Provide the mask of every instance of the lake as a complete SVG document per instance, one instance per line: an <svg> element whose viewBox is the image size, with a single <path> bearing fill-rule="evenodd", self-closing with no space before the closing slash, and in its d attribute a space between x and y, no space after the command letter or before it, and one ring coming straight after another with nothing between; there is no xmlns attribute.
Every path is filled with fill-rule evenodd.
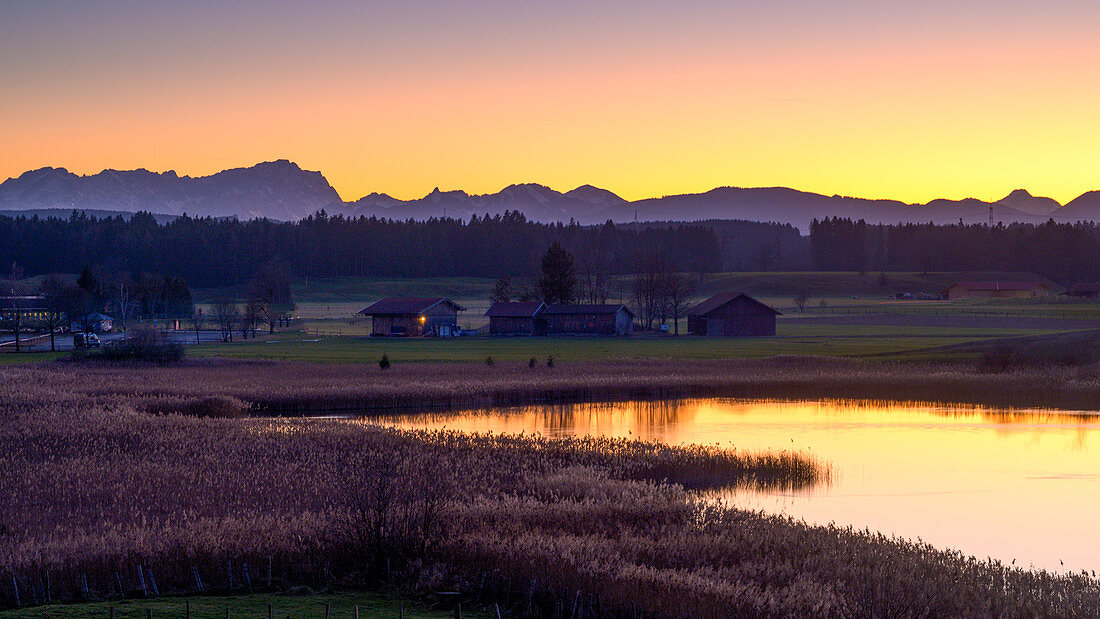
<svg viewBox="0 0 1100 619"><path fill-rule="evenodd" d="M792 450L816 457L833 468L832 480L819 486L790 491L735 490L711 496L743 508L786 514L813 523L836 523L924 541L940 548L954 548L983 559L990 557L1018 565L1059 571L1100 569L1100 445L1100 416L1082 412L987 408L892 402L832 401L753 401L722 399L536 406L382 418L379 423L407 428L442 428L471 432L538 433L545 436L598 435L660 440L672 444L717 444L745 451Z"/></svg>

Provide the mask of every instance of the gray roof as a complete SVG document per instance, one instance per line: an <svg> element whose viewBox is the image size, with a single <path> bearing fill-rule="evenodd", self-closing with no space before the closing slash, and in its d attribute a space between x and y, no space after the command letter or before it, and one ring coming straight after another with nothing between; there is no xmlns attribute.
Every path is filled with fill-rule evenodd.
<svg viewBox="0 0 1100 619"><path fill-rule="evenodd" d="M552 304L546 306L543 314L615 314L621 309L633 316L634 314L625 305L617 304Z"/></svg>
<svg viewBox="0 0 1100 619"><path fill-rule="evenodd" d="M543 302L496 302L491 305L484 315L491 317L532 317L539 313L546 306Z"/></svg>
<svg viewBox="0 0 1100 619"><path fill-rule="evenodd" d="M403 297L399 298L384 298L359 311L358 314L371 316L376 315L388 315L421 314L440 304L449 304L457 311L465 311L465 308L446 298L439 297L425 298Z"/></svg>
<svg viewBox="0 0 1100 619"><path fill-rule="evenodd" d="M688 316L701 316L709 313L741 297L761 308L776 315L780 315L780 312L744 293L731 291L717 294L692 308L687 313Z"/></svg>

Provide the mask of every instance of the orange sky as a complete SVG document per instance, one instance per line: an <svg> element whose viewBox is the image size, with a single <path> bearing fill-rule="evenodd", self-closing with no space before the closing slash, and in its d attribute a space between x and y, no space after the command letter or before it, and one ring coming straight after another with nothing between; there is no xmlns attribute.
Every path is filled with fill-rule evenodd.
<svg viewBox="0 0 1100 619"><path fill-rule="evenodd" d="M306 10L278 2L192 3L182 6L120 0L103 3L62 2L19 3L0 22L0 179L49 164L83 173L142 167L198 175L283 157L324 173L345 200L379 190L402 198L419 197L437 186L486 193L515 182L539 182L563 190L591 182L633 199L723 186L788 186L817 192L923 201L936 197L998 199L1019 186L1064 202L1100 185L1100 96L1100 6L1093 2L973 2L963 9L950 2L822 1L639 3L581 3L477 2L319 3Z"/></svg>

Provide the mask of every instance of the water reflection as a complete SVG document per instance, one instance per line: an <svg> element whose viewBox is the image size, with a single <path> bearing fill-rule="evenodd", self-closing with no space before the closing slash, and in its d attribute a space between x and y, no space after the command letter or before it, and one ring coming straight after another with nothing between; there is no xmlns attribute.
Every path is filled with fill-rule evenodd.
<svg viewBox="0 0 1100 619"><path fill-rule="evenodd" d="M851 401L753 401L718 399L540 406L386 418L382 422L405 427L442 428L473 432L537 433L548 436L593 435L660 440L673 444L715 444L747 451L796 450L832 465L831 482L802 488L757 490L743 488L710 495L741 507L785 513L809 522L851 525L954 548L976 556L1059 570L1100 568L1100 537L1094 534L1093 515L1100 512L1100 461L1095 446L1100 438L1100 417L1093 413L1040 410L1012 410L910 403Z"/></svg>

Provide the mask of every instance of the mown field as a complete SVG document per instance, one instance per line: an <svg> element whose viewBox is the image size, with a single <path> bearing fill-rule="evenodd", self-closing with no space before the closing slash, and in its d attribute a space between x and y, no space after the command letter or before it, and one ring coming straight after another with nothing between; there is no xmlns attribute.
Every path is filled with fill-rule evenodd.
<svg viewBox="0 0 1100 619"><path fill-rule="evenodd" d="M189 356L351 363L376 363L384 353L394 363L427 362L483 362L490 357L495 361L527 361L532 358L543 364L550 356L559 361L643 359L712 359L798 355L855 357L878 356L905 357L919 352L923 358L952 357L951 353L937 353L936 348L990 339L1051 334L1074 330L1066 328L985 328L978 326L955 327L887 325L814 324L793 321L779 323L776 337L756 338L711 338L655 336L637 336L629 338L590 337L543 337L537 338L484 336L446 339L424 338L372 338L362 334L338 336L288 332L247 341L190 347Z"/></svg>

